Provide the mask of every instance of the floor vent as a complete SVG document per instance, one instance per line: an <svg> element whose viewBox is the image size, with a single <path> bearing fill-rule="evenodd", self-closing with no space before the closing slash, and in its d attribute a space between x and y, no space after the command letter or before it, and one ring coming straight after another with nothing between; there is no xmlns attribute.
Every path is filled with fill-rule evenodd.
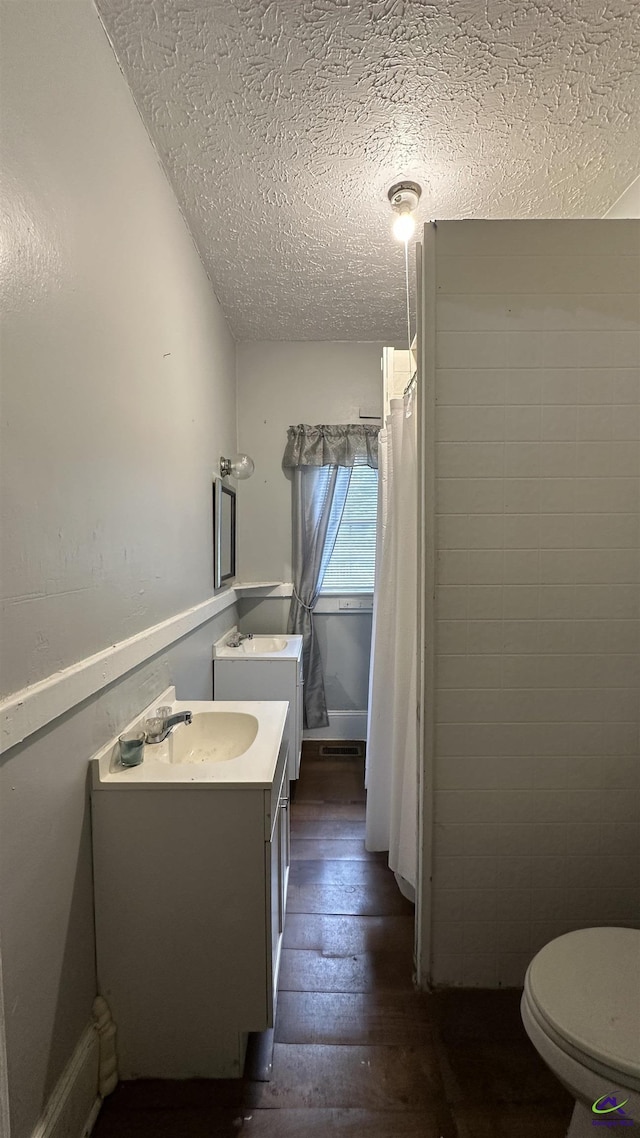
<svg viewBox="0 0 640 1138"><path fill-rule="evenodd" d="M362 742L342 745L321 745L319 749L319 755L322 757L363 757L364 751Z"/></svg>

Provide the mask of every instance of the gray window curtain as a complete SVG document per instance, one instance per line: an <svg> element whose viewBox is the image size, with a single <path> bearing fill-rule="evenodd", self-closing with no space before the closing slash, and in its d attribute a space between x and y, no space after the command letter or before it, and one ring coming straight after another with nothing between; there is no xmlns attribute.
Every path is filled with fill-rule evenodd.
<svg viewBox="0 0 640 1138"><path fill-rule="evenodd" d="M374 468L378 466L378 427L356 425L318 426L301 425L289 428L283 466L293 469L293 564L294 590L289 615L287 632L303 636L304 704L306 728L319 728L329 726L321 657L315 633L312 615L335 544L351 478L351 471L356 462L365 462Z"/></svg>
<svg viewBox="0 0 640 1138"><path fill-rule="evenodd" d="M299 424L288 428L287 441L283 462L284 468L294 468L300 466L321 467L327 465L335 465L351 468L358 462L364 462L374 469L378 469L378 435L381 427L357 424L316 425Z"/></svg>

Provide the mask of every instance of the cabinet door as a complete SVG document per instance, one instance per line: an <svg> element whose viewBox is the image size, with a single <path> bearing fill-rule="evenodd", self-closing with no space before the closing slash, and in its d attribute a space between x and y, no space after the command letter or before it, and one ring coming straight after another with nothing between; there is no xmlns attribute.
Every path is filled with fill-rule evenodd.
<svg viewBox="0 0 640 1138"><path fill-rule="evenodd" d="M270 884L271 958L267 973L271 981L271 989L268 1007L269 1022L268 1026L273 1026L277 996L277 989L283 926L283 918L281 910L282 899L280 877L280 856L282 812L278 807L271 840L268 844L270 867Z"/></svg>
<svg viewBox="0 0 640 1138"><path fill-rule="evenodd" d="M271 959L268 974L271 984L271 990L268 1003L269 1027L273 1026L276 1008L278 977L285 918L289 871L290 855L289 782L285 763L270 840L267 844L268 874L270 893L268 908L270 915L270 937Z"/></svg>
<svg viewBox="0 0 640 1138"><path fill-rule="evenodd" d="M280 868L279 872L280 882L280 911L283 932L286 913L289 873L291 856L290 849L290 814L289 781L286 775L283 781L282 796L280 802L280 825L279 829L280 845Z"/></svg>

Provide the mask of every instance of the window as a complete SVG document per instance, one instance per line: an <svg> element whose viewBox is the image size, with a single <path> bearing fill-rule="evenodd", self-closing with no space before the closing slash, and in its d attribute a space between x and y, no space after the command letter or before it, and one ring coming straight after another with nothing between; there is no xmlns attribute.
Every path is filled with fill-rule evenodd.
<svg viewBox="0 0 640 1138"><path fill-rule="evenodd" d="M326 570L321 592L374 592L377 504L378 472L362 462L353 467L345 504L333 553Z"/></svg>

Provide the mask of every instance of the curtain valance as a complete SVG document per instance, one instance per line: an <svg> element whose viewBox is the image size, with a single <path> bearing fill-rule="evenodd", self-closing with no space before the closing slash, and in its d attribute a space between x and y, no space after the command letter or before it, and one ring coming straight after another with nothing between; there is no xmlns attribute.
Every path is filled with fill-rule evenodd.
<svg viewBox="0 0 640 1138"><path fill-rule="evenodd" d="M381 428L377 426L355 424L317 425L300 424L288 428L286 446L283 461L284 468L305 466L320 467L330 465L345 467L352 467L357 463L364 463L374 469L378 469L378 434Z"/></svg>

